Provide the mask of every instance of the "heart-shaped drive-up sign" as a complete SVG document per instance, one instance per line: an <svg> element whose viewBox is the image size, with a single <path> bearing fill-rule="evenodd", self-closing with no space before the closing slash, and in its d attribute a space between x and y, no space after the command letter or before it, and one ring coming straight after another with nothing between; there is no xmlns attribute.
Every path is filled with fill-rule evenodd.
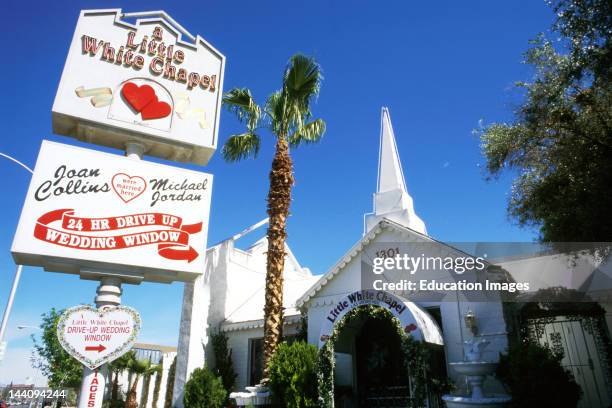
<svg viewBox="0 0 612 408"><path fill-rule="evenodd" d="M85 305L70 308L65 311L60 318L57 329L57 336L62 347L72 356L92 370L123 355L131 349L140 330L141 321L138 312L131 308L123 306L114 307L102 310Z"/></svg>
<svg viewBox="0 0 612 408"><path fill-rule="evenodd" d="M113 176L112 181L112 186L117 195L126 203L133 200L142 194L143 194L146 189L147 183L141 176L130 176L124 173L118 173Z"/></svg>
<svg viewBox="0 0 612 408"><path fill-rule="evenodd" d="M139 86L131 82L128 82L123 85L121 92L122 95L126 101L135 111L140 113L143 120L161 119L169 115L172 109L168 103L159 100L153 88L149 85L143 85Z"/></svg>

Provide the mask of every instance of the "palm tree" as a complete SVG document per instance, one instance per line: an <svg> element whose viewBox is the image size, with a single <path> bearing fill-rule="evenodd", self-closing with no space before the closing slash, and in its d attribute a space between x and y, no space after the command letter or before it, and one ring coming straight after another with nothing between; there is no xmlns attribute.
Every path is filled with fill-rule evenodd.
<svg viewBox="0 0 612 408"><path fill-rule="evenodd" d="M111 394L111 400L115 401L118 400L118 391L119 387L118 380L119 375L125 370L129 368L132 360L135 360L135 355L134 351L130 351L120 357L109 364L109 372L114 375Z"/></svg>
<svg viewBox="0 0 612 408"><path fill-rule="evenodd" d="M138 408L137 394L136 390L138 385L139 378L144 375L150 370L151 366L151 362L148 360L141 360L135 359L130 362L128 369L133 376L133 380L128 393L126 403L126 408Z"/></svg>
<svg viewBox="0 0 612 408"><path fill-rule="evenodd" d="M144 372L143 389L142 396L140 404L140 408L146 408L148 400L149 395L149 391L150 381L152 375L161 375L162 371L162 367L159 363L155 365L151 365L145 373Z"/></svg>
<svg viewBox="0 0 612 408"><path fill-rule="evenodd" d="M282 338L283 300L283 275L285 256L286 224L290 206L292 188L294 181L290 147L296 147L303 143L317 143L325 131L325 123L322 119L311 120L310 102L318 95L322 78L320 67L314 59L297 53L290 60L284 72L282 88L268 96L263 109L256 103L249 89L245 88L235 88L226 93L223 98L223 105L247 126L244 133L230 136L224 146L222 152L224 159L233 162L250 157L256 157L260 148L260 128L268 128L276 138L275 152L269 177L269 189L267 201L267 211L269 216L266 284L265 285L264 330L264 378L268 377L268 364Z"/></svg>

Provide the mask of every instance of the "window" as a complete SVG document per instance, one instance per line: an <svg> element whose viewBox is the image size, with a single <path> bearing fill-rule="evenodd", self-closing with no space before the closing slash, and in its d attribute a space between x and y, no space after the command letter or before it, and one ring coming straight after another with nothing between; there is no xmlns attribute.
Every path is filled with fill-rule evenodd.
<svg viewBox="0 0 612 408"><path fill-rule="evenodd" d="M258 384L261 380L263 375L263 338L256 338L252 339L249 339L249 385L253 386Z"/></svg>
<svg viewBox="0 0 612 408"><path fill-rule="evenodd" d="M263 376L263 338L251 338L249 341L249 377L248 382L250 386L253 386L259 384ZM297 340L297 335L293 334L291 335L283 336L283 340L290 344Z"/></svg>

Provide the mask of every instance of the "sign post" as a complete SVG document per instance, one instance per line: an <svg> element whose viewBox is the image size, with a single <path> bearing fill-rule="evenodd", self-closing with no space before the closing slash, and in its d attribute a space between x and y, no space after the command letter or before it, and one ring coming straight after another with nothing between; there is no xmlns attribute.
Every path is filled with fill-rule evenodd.
<svg viewBox="0 0 612 408"><path fill-rule="evenodd" d="M104 391L106 383L105 376L99 373L99 369L92 370L84 366L83 376L80 393L79 395L78 408L101 408L103 400Z"/></svg>
<svg viewBox="0 0 612 408"><path fill-rule="evenodd" d="M182 384L190 374L189 350L201 347L201 332L192 330L199 322L193 314L203 308L191 289L203 274L212 184L212 175L141 160L144 154L173 161L205 165L216 150L225 63L225 57L202 37L192 35L164 12L124 13L119 9L81 10L52 109L53 133L126 151L126 157L45 141L42 145L12 246L13 257L18 264L40 266L47 271L76 274L83 279L99 281L94 309L85 306L69 309L58 326L58 338L65 349L85 365L78 408L100 408L105 384L98 368L130 350L140 327L137 311L121 306L121 284L139 284L143 281L163 283L186 282L179 345L180 366L177 370L177 383Z"/></svg>
<svg viewBox="0 0 612 408"><path fill-rule="evenodd" d="M121 298L120 282L115 278L102 278L95 301L97 309L86 306L78 306L66 310L59 320L58 327L58 339L65 350L84 365L81 391L79 395L78 408L101 408L103 399L105 386L105 376L100 373L100 368L106 363L112 361L129 351L132 347L140 328L140 318L137 312L130 308L119 306Z"/></svg>

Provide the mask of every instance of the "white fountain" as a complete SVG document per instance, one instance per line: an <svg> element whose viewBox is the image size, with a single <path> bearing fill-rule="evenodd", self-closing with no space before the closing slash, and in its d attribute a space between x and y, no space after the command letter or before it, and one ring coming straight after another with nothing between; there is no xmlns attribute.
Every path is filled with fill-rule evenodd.
<svg viewBox="0 0 612 408"><path fill-rule="evenodd" d="M269 405L271 402L271 394L267 386L261 384L254 386L246 387L247 392L236 392L230 393L229 398L235 400L237 406L240 407L256 406Z"/></svg>
<svg viewBox="0 0 612 408"><path fill-rule="evenodd" d="M474 338L464 342L465 357L465 361L450 363L450 366L459 374L465 375L472 391L470 396L447 395L441 396L448 408L488 408L503 407L511 398L507 395L492 395L486 396L483 392L483 383L486 376L492 374L495 370L497 363L484 361L482 358L482 353L485 348L490 342L483 338L472 337Z"/></svg>

